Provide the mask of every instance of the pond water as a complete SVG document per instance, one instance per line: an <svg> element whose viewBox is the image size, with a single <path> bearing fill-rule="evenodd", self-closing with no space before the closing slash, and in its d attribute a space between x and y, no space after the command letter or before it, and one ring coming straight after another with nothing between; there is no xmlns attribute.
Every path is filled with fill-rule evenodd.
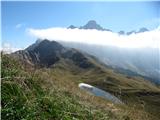
<svg viewBox="0 0 160 120"><path fill-rule="evenodd" d="M113 102L114 103L119 104L123 104L121 100L120 100L116 97L108 92L105 91L95 87L88 84L82 83L80 83L79 86L79 88L88 92L96 96L101 97L108 100Z"/></svg>

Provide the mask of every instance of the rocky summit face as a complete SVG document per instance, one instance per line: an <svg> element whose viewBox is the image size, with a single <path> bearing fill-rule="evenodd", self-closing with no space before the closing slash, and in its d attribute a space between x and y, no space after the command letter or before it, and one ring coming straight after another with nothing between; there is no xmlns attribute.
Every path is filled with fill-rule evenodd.
<svg viewBox="0 0 160 120"><path fill-rule="evenodd" d="M124 31L120 31L118 32L120 35L124 35L126 33Z"/></svg>
<svg viewBox="0 0 160 120"><path fill-rule="evenodd" d="M141 27L137 33L145 32L149 31L147 28L143 27L142 29Z"/></svg>
<svg viewBox="0 0 160 120"><path fill-rule="evenodd" d="M67 28L69 29L73 29L78 28L73 25L71 25Z"/></svg>
<svg viewBox="0 0 160 120"><path fill-rule="evenodd" d="M89 20L91 21L87 21L89 22L85 25L79 28L84 29L93 29L102 30L106 30L98 24L97 23L97 22L93 20Z"/></svg>
<svg viewBox="0 0 160 120"><path fill-rule="evenodd" d="M69 49L64 47L60 44L58 42L46 40L42 40L39 42L37 42L33 44L24 50L18 51L12 54L12 55L24 60L25 60L32 64L36 64L36 65L49 67L53 65L59 61L63 59L68 60L72 62L76 65L82 68L88 68L93 66L93 65L88 59L85 54L82 53L77 50L73 49Z"/></svg>
<svg viewBox="0 0 160 120"><path fill-rule="evenodd" d="M137 32L133 30L132 31L125 33L128 35L135 34Z"/></svg>

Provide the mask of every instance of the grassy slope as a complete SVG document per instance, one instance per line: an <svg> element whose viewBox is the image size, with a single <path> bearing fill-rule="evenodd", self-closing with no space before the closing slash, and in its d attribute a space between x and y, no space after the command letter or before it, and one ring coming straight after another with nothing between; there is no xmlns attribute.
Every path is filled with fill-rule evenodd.
<svg viewBox="0 0 160 120"><path fill-rule="evenodd" d="M159 92L159 89L153 85L145 82L136 78L135 77L133 81L131 78L129 79L120 74L114 74L112 70L103 68L100 68L101 66L89 69L84 70L74 66L72 62L66 60L62 60L50 69L39 69L25 68L19 65L18 62L2 54L2 119L23 119L62 119L66 120L75 119L95 119L99 120L104 119L104 120L111 119L125 120L135 119L140 120L144 119L147 120L151 119L158 120L158 116L151 113L153 112L147 111L154 109L156 113L160 108L157 106L160 105L158 100L159 96L144 96L140 95L140 98L149 105L145 108L138 104L139 102L139 98L135 98L136 94L138 92L144 91L149 91L153 93ZM98 86L119 96L119 89L121 89L122 93L126 93L126 94L121 96L119 97L128 101L132 107L125 106L114 105L108 101L89 95L81 90L77 87L79 82L84 82L89 83L93 85ZM134 103L129 98L135 99ZM155 97L154 99L151 97ZM143 88L143 90L140 89Z"/></svg>
<svg viewBox="0 0 160 120"><path fill-rule="evenodd" d="M148 81L147 81L142 78L138 78L134 77L134 78L127 77L121 74L114 73L112 69L107 69L102 66L98 64L96 65L99 66L92 69L82 70L73 65L72 63L61 61L53 70L53 75L55 72L55 75L60 75L56 78L61 78L61 74L65 74L63 82L66 80L65 86L67 84L69 80L72 81L77 84L72 86L77 86L79 82L83 82L88 83L103 89L107 91L109 91L114 94L118 97L123 100L123 102L127 104L130 108L134 108L136 113L135 117L135 113L131 113L133 116L133 118L138 116L137 111L139 110L147 113L144 113L147 118L156 119L158 120L160 118L159 114L160 108L160 90L158 86L156 86ZM92 62L96 62L93 59ZM58 73L57 71L61 72L63 73ZM67 72L66 74L66 71L70 71L69 73ZM70 84L69 87L70 89Z"/></svg>
<svg viewBox="0 0 160 120"><path fill-rule="evenodd" d="M16 61L4 55L2 55L2 92L2 119L5 120L11 120L28 119L26 120L32 119L30 120L38 119L42 120L43 119L56 119L56 120L60 119L69 120L73 119L77 120L81 119L85 120L94 119L100 120L101 119L116 119L116 117L109 112L103 111L99 108L95 108L93 104L85 103L81 103L79 96L75 95L73 95L68 91L59 84L61 83L54 83L56 78L52 78L48 75L49 71L46 72L45 70L35 71L31 69L29 70L24 70L24 68Z"/></svg>

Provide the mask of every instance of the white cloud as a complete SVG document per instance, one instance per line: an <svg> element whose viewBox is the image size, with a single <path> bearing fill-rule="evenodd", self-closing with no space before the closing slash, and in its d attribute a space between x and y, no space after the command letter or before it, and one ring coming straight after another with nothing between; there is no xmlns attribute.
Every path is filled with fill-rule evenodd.
<svg viewBox="0 0 160 120"><path fill-rule="evenodd" d="M3 43L0 49L2 51L5 53L9 54L10 53L14 52L18 50L21 50L23 48L18 48L14 47L9 43Z"/></svg>
<svg viewBox="0 0 160 120"><path fill-rule="evenodd" d="M132 48L150 47L155 48L160 47L160 30L158 29L146 32L134 34L128 35L130 36L124 35L119 35L119 34L107 31L90 30L78 29L57 28L39 29L35 29L29 28L31 29L28 29L29 34L42 39L46 39L59 41L72 42L77 42L90 44L105 45L121 47Z"/></svg>
<svg viewBox="0 0 160 120"><path fill-rule="evenodd" d="M15 28L18 29L24 26L24 24L22 23L20 23L16 25Z"/></svg>

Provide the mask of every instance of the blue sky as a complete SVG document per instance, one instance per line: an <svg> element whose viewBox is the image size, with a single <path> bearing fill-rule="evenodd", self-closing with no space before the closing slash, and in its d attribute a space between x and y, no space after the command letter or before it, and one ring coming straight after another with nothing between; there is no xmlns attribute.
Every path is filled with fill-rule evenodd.
<svg viewBox="0 0 160 120"><path fill-rule="evenodd" d="M121 30L127 31L136 30L142 27L146 27L151 30L157 28L160 24L160 2L2 2L1 6L2 24L2 43L9 43L15 47L24 48L31 44L35 39L27 34L26 29L31 28L39 29L43 29L53 27L67 27L72 24L76 26L80 26L86 24L87 21L92 20L96 20L99 24L105 28L107 28L117 32Z"/></svg>

